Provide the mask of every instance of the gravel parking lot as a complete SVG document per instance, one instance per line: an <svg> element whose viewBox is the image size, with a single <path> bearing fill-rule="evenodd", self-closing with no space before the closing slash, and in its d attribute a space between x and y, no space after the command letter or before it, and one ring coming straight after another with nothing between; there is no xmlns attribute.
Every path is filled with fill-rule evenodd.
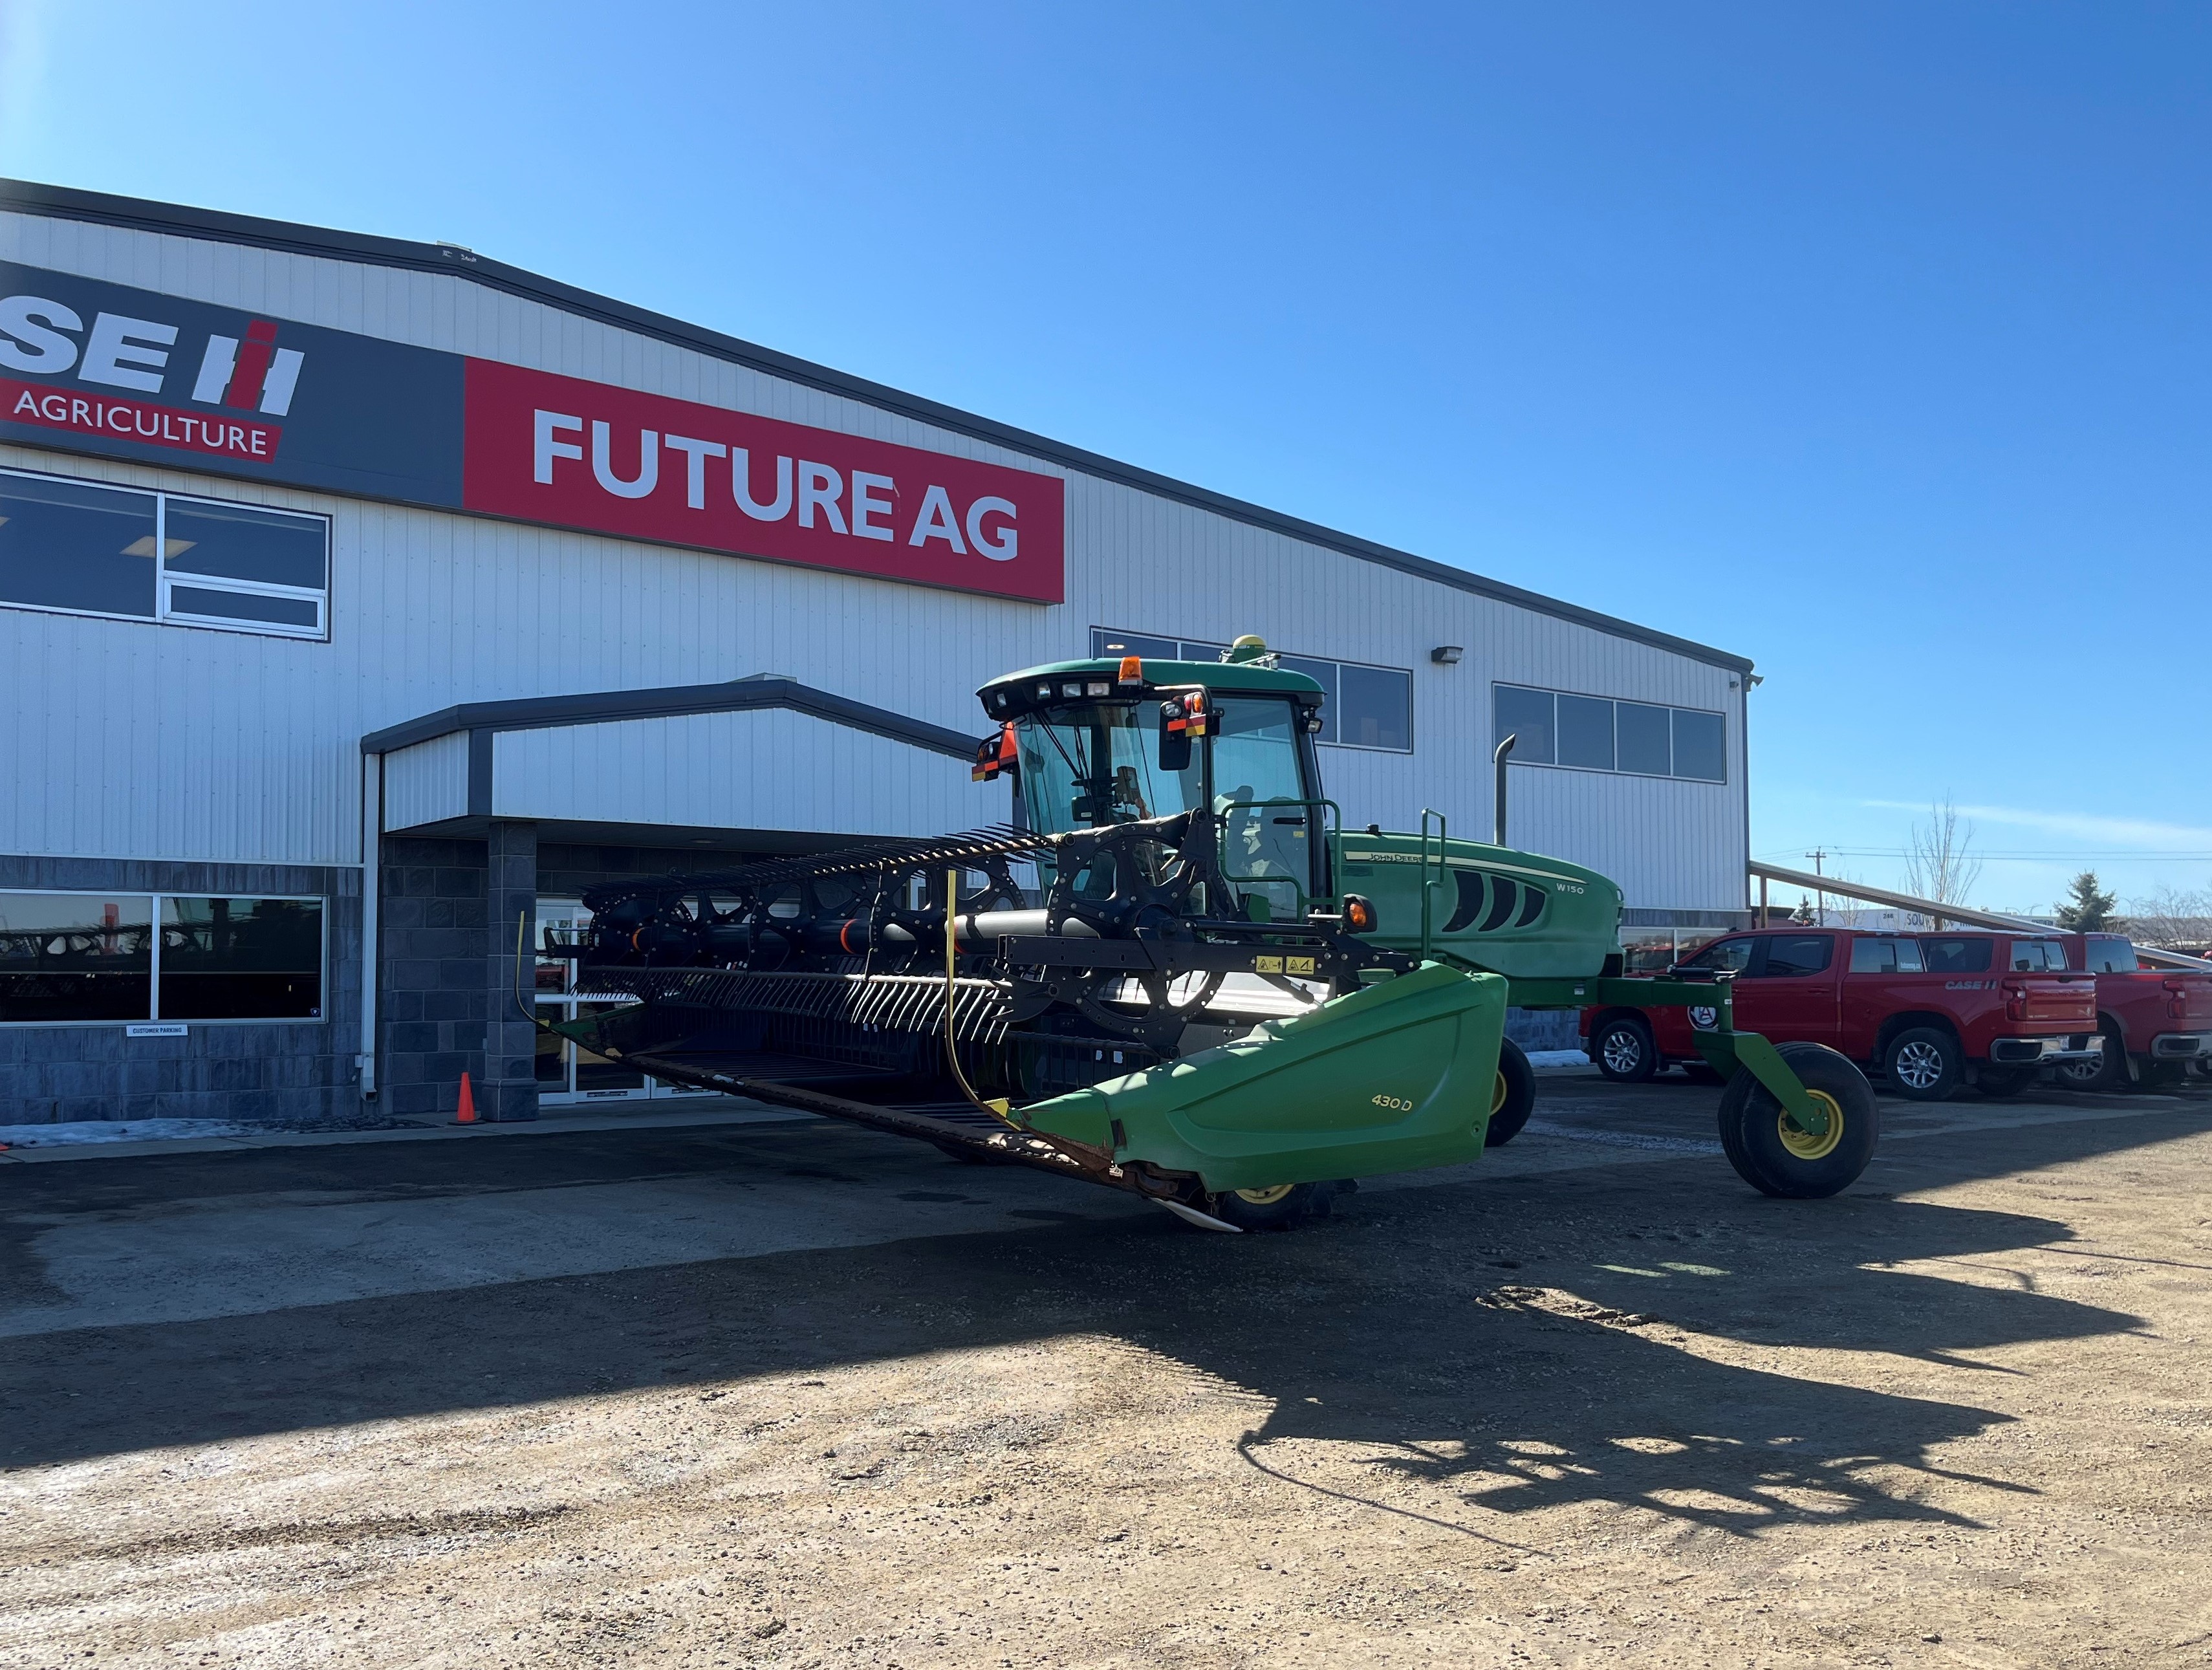
<svg viewBox="0 0 2212 1670"><path fill-rule="evenodd" d="M1828 1203L1766 1201L1737 1181L1711 1139L1711 1089L1552 1081L1535 1125L1480 1167L1371 1182L1328 1224L1292 1236L1210 1236L1124 1198L811 1121L148 1155L1 1166L0 1664L270 1666L1585 1665L2166 1665L2212 1661L2211 1099L2193 1094L1885 1105L1889 1139L1860 1185Z"/></svg>

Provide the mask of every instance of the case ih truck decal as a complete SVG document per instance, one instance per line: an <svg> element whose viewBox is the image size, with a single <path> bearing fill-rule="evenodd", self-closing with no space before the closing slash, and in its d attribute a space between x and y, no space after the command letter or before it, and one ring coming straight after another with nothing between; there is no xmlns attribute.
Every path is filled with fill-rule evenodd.
<svg viewBox="0 0 2212 1670"><path fill-rule="evenodd" d="M15 264L0 263L0 440L591 531L1043 603L1063 598L1064 485L1059 477L228 308Z"/></svg>

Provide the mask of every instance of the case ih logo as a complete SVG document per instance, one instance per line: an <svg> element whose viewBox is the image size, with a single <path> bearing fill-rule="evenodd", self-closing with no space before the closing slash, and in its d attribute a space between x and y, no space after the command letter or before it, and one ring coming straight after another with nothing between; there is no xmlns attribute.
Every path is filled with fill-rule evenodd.
<svg viewBox="0 0 2212 1670"><path fill-rule="evenodd" d="M278 324L257 318L246 325L243 337L210 332L200 342L183 341L176 324L102 311L87 319L65 303L37 295L20 294L0 299L0 368L40 380L33 383L0 373L0 410L16 422L255 461L274 460L282 430L258 419L288 416L306 357L299 349L278 345ZM173 405L112 393L113 389L189 400L191 405Z"/></svg>

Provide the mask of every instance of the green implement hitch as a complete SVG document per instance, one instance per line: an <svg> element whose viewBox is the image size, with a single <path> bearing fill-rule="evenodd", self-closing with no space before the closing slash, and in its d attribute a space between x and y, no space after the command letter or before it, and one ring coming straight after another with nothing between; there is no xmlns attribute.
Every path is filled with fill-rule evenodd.
<svg viewBox="0 0 2212 1670"><path fill-rule="evenodd" d="M1726 1081L1742 1066L1772 1096L1793 1124L1809 1138L1820 1139L1829 1132L1830 1114L1770 1041L1759 1033L1738 1031L1734 1025L1733 973L1724 971L1711 981L1597 976L1583 979L1513 980L1508 1002L1521 1008L1649 1007L1683 1006L1691 1011L1694 1041L1707 1063ZM1712 1015L1709 1024L1700 1011Z"/></svg>

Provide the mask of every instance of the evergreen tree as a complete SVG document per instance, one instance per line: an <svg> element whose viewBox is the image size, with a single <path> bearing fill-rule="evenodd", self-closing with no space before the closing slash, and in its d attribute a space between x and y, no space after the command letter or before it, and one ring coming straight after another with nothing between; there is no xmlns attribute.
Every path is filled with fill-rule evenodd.
<svg viewBox="0 0 2212 1670"><path fill-rule="evenodd" d="M2112 926L2116 896L2100 890L2098 876L2093 871L2084 871L2072 880L2069 899L2057 905L2057 918L2059 927L2068 932L2086 932L2106 931Z"/></svg>

